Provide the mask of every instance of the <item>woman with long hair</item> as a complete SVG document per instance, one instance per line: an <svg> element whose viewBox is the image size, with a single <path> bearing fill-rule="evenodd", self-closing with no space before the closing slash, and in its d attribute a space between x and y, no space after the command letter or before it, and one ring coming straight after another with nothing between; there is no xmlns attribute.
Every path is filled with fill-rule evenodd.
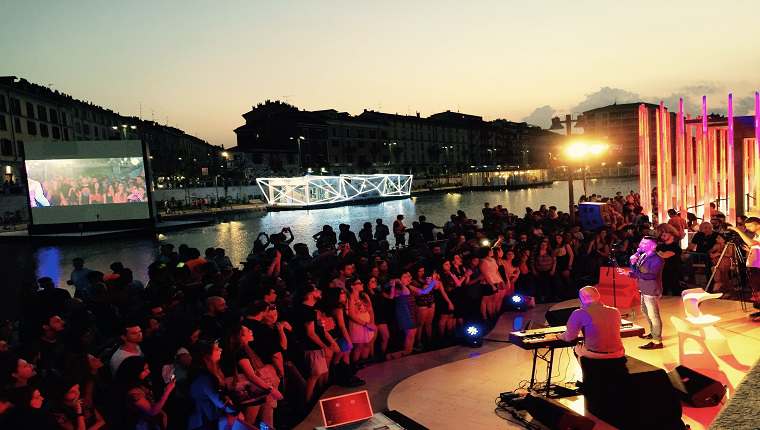
<svg viewBox="0 0 760 430"><path fill-rule="evenodd" d="M481 303L481 313L485 321L494 317L497 309L498 291L505 289L505 284L499 272L499 266L495 258L493 248L481 248L480 255L480 261L479 266L483 281L483 297Z"/></svg>
<svg viewBox="0 0 760 430"><path fill-rule="evenodd" d="M394 301L395 317L397 326L404 333L403 350L388 354L388 359L398 358L412 353L418 325L417 326L415 307L415 296L421 294L426 294L433 290L433 285L428 285L423 289L417 288L412 282L412 275L407 271L401 274L400 278L391 281L391 297Z"/></svg>
<svg viewBox="0 0 760 430"><path fill-rule="evenodd" d="M367 282L366 292L372 303L373 314L377 335L372 339L371 352L374 352L376 343L379 342L379 357L385 358L390 337L390 333L388 323L393 319L393 302L388 291L380 286L378 280L379 268L374 266L370 277ZM373 277L372 273L377 273Z"/></svg>
<svg viewBox="0 0 760 430"><path fill-rule="evenodd" d="M274 424L273 413L278 401L283 398L277 387L280 383L275 371L274 378L270 373L266 379L260 370L264 368L263 363L249 346L254 339L252 331L244 325L237 324L230 328L225 338L225 348L221 360L221 367L228 379L227 386L235 385L236 393L245 388L244 399L246 403L243 410L246 423L254 426L259 419L271 428Z"/></svg>
<svg viewBox="0 0 760 430"><path fill-rule="evenodd" d="M346 320L348 319L346 312L348 297L346 291L340 288L329 288L325 291L321 306L321 310L326 320L325 327L327 331L338 344L340 351L333 353L331 363L335 369L336 382L340 385L344 386L353 387L363 385L364 381L357 377L351 366L350 355L353 345Z"/></svg>
<svg viewBox="0 0 760 430"><path fill-rule="evenodd" d="M188 430L207 430L216 429L239 430L251 428L244 423L245 416L236 410L232 401L227 395L226 378L219 365L222 351L217 342L204 341L197 342L192 363L190 395L195 407L188 418Z"/></svg>
<svg viewBox="0 0 760 430"><path fill-rule="evenodd" d="M416 348L423 349L423 336L428 343L432 341L433 325L433 321L435 314L435 299L432 288L429 292L415 295L416 317L418 325L415 338ZM425 266L419 265L416 270L412 285L419 290L423 289L431 280L425 276Z"/></svg>
<svg viewBox="0 0 760 430"><path fill-rule="evenodd" d="M507 295L515 294L517 281L520 275L519 261L517 260L515 252L513 248L509 248L504 253L504 255L500 262L504 275L507 286Z"/></svg>
<svg viewBox="0 0 760 430"><path fill-rule="evenodd" d="M566 242L562 233L558 233L554 235L553 253L556 260L556 272L559 276L558 277L562 284L563 289L562 294L567 294L572 284L571 279L571 273L574 261L574 255L573 250L570 244Z"/></svg>
<svg viewBox="0 0 760 430"><path fill-rule="evenodd" d="M543 239L540 243L537 251L533 258L532 272L536 280L536 298L538 303L543 303L549 301L554 301L555 297L554 284L556 269L556 260L550 248L550 244L548 239Z"/></svg>
<svg viewBox="0 0 760 430"><path fill-rule="evenodd" d="M458 321L457 307L461 305L459 289L465 280L465 277L459 278L451 272L451 261L445 261L441 264L440 275L434 271L434 277L442 284L436 295L437 307L439 311L439 316L437 333L440 339L444 340L454 333Z"/></svg>
<svg viewBox="0 0 760 430"><path fill-rule="evenodd" d="M55 381L50 385L57 393L52 396L54 405L51 410L53 418L61 430L96 430L104 427L106 423L101 415L94 407L85 405L83 400L80 397L80 387L78 383L74 381L69 380L67 381Z"/></svg>
<svg viewBox="0 0 760 430"><path fill-rule="evenodd" d="M348 331L353 344L353 348L351 352L351 362L357 364L361 361L367 361L371 354L371 345L377 331L374 321L374 312L370 297L365 291L364 283L360 279L356 278L349 286L349 294L347 302Z"/></svg>
<svg viewBox="0 0 760 430"><path fill-rule="evenodd" d="M121 417L126 429L133 430L162 430L167 428L168 422L168 416L163 410L166 403L175 386L175 382L173 379L168 382L158 400L154 400L154 394L150 384L150 371L145 359L140 356L132 356L125 359L119 367L115 377L117 400L126 407Z"/></svg>

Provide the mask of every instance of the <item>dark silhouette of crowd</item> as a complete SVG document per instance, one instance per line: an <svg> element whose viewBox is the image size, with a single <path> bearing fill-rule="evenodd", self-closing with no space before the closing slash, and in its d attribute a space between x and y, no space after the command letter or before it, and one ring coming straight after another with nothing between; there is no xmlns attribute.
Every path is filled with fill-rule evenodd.
<svg viewBox="0 0 760 430"><path fill-rule="evenodd" d="M357 233L344 223L336 231L329 224L314 235L312 243L296 242L290 229L258 236L247 259L239 269L220 248L199 249L162 243L153 263L147 269L147 284L136 280L131 269L115 261L106 272L88 268L84 259L74 259L69 284L75 293L56 287L50 278L42 278L21 288L21 320L5 324L0 331L1 368L0 428L67 429L138 429L289 428L302 419L328 384L361 387L361 369L370 364L457 343L463 324L473 322L492 327L512 295L521 294L529 304L559 301L577 296L578 287L596 283L600 266L626 262L642 237L656 233L640 208L638 194L603 198L593 195L583 200L605 202L605 228L589 233L556 207L526 208L522 216L486 202L477 220L460 210L439 226L422 217L408 225L402 214L389 226L381 219L365 223ZM675 229L657 228L674 237ZM712 249L709 243L701 243L701 250ZM663 238L664 246L676 238Z"/></svg>

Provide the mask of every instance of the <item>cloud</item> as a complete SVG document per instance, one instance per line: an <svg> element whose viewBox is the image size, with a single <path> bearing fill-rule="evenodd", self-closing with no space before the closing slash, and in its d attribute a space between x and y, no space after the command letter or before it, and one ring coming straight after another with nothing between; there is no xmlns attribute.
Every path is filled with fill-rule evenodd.
<svg viewBox="0 0 760 430"><path fill-rule="evenodd" d="M748 97L736 98L734 100L734 112L736 116L749 115L753 115L755 108L755 103L754 96L746 96Z"/></svg>
<svg viewBox="0 0 760 430"><path fill-rule="evenodd" d="M529 124L539 126L545 129L550 127L552 118L557 115L557 111L549 105L545 105L535 109L530 115L524 117L522 121L526 122Z"/></svg>
<svg viewBox="0 0 760 430"><path fill-rule="evenodd" d="M580 102L574 107L569 110L573 113L579 113L600 107L618 103L618 104L636 102L641 100L639 94L622 89L607 87L602 87L597 91L586 95L585 99Z"/></svg>

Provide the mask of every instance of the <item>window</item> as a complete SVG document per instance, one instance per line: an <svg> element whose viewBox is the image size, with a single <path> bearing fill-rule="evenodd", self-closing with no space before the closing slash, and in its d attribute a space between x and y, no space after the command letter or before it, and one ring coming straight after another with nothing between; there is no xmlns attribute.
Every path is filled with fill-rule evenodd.
<svg viewBox="0 0 760 430"><path fill-rule="evenodd" d="M27 132L29 135L33 135L33 136L37 134L37 129L36 124L35 122L31 120L27 120Z"/></svg>
<svg viewBox="0 0 760 430"><path fill-rule="evenodd" d="M40 131L40 135L43 137L49 137L49 130L47 124L40 123L39 126Z"/></svg>
<svg viewBox="0 0 760 430"><path fill-rule="evenodd" d="M19 140L16 141L17 145L17 153L19 157L23 158L25 157L25 153L23 143L23 141Z"/></svg>
<svg viewBox="0 0 760 430"><path fill-rule="evenodd" d="M90 132L90 129L89 124L85 123L83 125L82 123L83 132L84 134L89 136Z"/></svg>
<svg viewBox="0 0 760 430"><path fill-rule="evenodd" d="M53 124L58 124L58 112L54 109L51 108L50 111L50 122L55 123Z"/></svg>
<svg viewBox="0 0 760 430"><path fill-rule="evenodd" d="M1 141L0 139L0 153L4 156L12 156L13 154L13 150L12 143L10 140L6 139L2 139Z"/></svg>
<svg viewBox="0 0 760 430"><path fill-rule="evenodd" d="M95 138L99 138L99 128L97 126L93 126L93 133Z"/></svg>
<svg viewBox="0 0 760 430"><path fill-rule="evenodd" d="M14 120L14 130L16 133L20 133L22 132L21 123L20 119L17 117L15 117Z"/></svg>
<svg viewBox="0 0 760 430"><path fill-rule="evenodd" d="M60 140L61 136L59 127L55 126L52 126L51 129L53 138L56 139Z"/></svg>
<svg viewBox="0 0 760 430"><path fill-rule="evenodd" d="M67 118L66 113L62 111L60 115L61 117L61 124L65 126L68 125L67 122Z"/></svg>
<svg viewBox="0 0 760 430"><path fill-rule="evenodd" d="M68 127L63 129L64 140L68 141L69 140L70 140Z"/></svg>
<svg viewBox="0 0 760 430"><path fill-rule="evenodd" d="M82 130L81 123L77 122L75 124L75 130L78 134L82 132Z"/></svg>
<svg viewBox="0 0 760 430"><path fill-rule="evenodd" d="M7 112L7 108L5 96L0 94L0 112Z"/></svg>
<svg viewBox="0 0 760 430"><path fill-rule="evenodd" d="M11 114L16 115L21 115L21 105L19 100L11 97L10 100L10 104Z"/></svg>
<svg viewBox="0 0 760 430"><path fill-rule="evenodd" d="M42 105L38 105L37 108L38 115L38 119L41 121L48 121L48 118L47 111L46 107Z"/></svg>
<svg viewBox="0 0 760 430"><path fill-rule="evenodd" d="M26 113L28 118L35 118L34 107L34 106L32 103L28 102L26 102Z"/></svg>
<svg viewBox="0 0 760 430"><path fill-rule="evenodd" d="M0 131L5 131L7 130L7 126L6 122L5 117L4 115L0 115Z"/></svg>

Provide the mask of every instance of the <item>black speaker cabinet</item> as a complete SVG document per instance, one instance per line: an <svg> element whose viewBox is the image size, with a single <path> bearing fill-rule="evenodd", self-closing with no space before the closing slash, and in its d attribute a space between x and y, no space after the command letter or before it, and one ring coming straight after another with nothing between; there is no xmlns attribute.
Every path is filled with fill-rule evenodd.
<svg viewBox="0 0 760 430"><path fill-rule="evenodd" d="M581 225L584 231L594 231L605 226L602 215L602 211L603 203L591 202L584 202L579 205L579 214Z"/></svg>
<svg viewBox="0 0 760 430"><path fill-rule="evenodd" d="M528 411L532 417L551 430L589 430L593 429L595 422L591 419L580 415L569 409L557 402L541 396L537 396L527 395L521 403L521 407Z"/></svg>
<svg viewBox="0 0 760 430"><path fill-rule="evenodd" d="M683 401L695 407L708 407L717 405L724 397L726 393L726 387L716 380L695 371L685 366L681 365L668 373L672 386L678 393Z"/></svg>
<svg viewBox="0 0 760 430"><path fill-rule="evenodd" d="M545 314L545 317L548 324L553 327L562 326L567 325L567 322L572 312L579 308L579 306L559 307L557 305L553 305Z"/></svg>

